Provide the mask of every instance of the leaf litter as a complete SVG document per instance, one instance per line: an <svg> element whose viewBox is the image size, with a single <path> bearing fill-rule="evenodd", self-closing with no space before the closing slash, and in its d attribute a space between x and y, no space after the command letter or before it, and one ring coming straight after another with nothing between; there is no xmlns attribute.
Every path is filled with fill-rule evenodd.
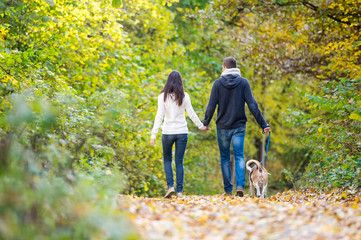
<svg viewBox="0 0 361 240"><path fill-rule="evenodd" d="M335 239L340 240L361 240L361 192L336 190L328 192L317 192L313 189L306 189L301 191L290 191L277 194L266 199L262 199L248 196L243 197L214 195L210 196L194 195L171 199L155 198L146 198L124 195L120 195L118 199L119 207L129 213L133 224L143 239L240 239L248 239L252 240L263 239L275 239L280 240L284 239L331 240Z"/></svg>

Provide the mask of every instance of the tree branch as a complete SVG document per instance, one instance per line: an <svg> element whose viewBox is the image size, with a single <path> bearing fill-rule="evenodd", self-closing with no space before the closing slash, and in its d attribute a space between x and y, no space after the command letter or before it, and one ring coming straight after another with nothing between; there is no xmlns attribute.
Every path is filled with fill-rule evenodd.
<svg viewBox="0 0 361 240"><path fill-rule="evenodd" d="M274 6L280 7L299 6L304 6L309 9L313 10L313 11L318 13L320 12L320 8L316 5L306 0L297 1L297 0L296 1L282 2L277 1L273 3L267 3L261 2L260 4L252 5L255 7ZM334 14L328 12L326 15L329 18L337 22L349 25L351 25L351 22L344 22ZM245 8L248 8L252 6L249 4L245 4L237 8L237 10L239 13L243 12ZM350 15L345 15L345 17L350 16ZM356 14L354 13L355 14L351 14L352 16ZM357 13L356 13L357 16L359 14Z"/></svg>
<svg viewBox="0 0 361 240"><path fill-rule="evenodd" d="M18 79L9 72L7 71L6 70L1 64L0 67L5 73L19 82L20 82Z"/></svg>
<svg viewBox="0 0 361 240"><path fill-rule="evenodd" d="M319 7L307 1L303 1L302 4L306 7L313 10L313 11L318 12L319 12ZM327 13L326 16L340 23L343 23L348 25L352 24L349 22L342 22L341 19L338 18L333 15L332 15L329 13Z"/></svg>

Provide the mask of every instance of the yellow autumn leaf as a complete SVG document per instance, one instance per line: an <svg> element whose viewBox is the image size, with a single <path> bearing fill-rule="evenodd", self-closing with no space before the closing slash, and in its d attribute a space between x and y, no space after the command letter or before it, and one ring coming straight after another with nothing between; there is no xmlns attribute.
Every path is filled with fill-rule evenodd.
<svg viewBox="0 0 361 240"><path fill-rule="evenodd" d="M295 222L301 227L305 234L313 238L321 237L325 229L334 229L329 238L339 236L340 230L351 231L349 239L356 239L360 232L356 225L359 208L359 198L340 190L336 190L325 192L319 192L314 189L310 188L299 191L289 191L277 194L265 199L253 198L248 195L242 198L233 196L225 197L218 195L209 196L197 195L184 196L180 201L176 198L169 199L155 198L141 198L122 195L125 203L120 203L120 208L126 211L131 215L131 219L141 235L147 240L150 236L157 236L157 239L173 238L178 239L224 239L224 228L231 228L233 236L241 236L247 228L247 239L256 236L261 239L266 239L269 234L268 229L273 229L272 234L279 235L284 227ZM315 216L317 216L317 225L321 232L312 232L309 223ZM266 223L269 228L262 228ZM153 211L154 207L158 211ZM152 227L148 227L151 222ZM346 219L348 221L340 221Z"/></svg>
<svg viewBox="0 0 361 240"><path fill-rule="evenodd" d="M346 199L347 199L348 196L346 192L344 192L341 194L341 198Z"/></svg>
<svg viewBox="0 0 361 240"><path fill-rule="evenodd" d="M360 121L361 121L361 116L356 113L352 113L351 115L350 113L349 119Z"/></svg>

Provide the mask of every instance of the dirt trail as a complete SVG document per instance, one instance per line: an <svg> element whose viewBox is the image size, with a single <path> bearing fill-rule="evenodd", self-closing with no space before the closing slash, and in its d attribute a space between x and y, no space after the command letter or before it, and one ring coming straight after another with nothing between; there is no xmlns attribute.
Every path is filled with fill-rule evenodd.
<svg viewBox="0 0 361 240"><path fill-rule="evenodd" d="M144 239L214 239L273 239L277 240L288 239L316 240L349 239L361 240L361 196L356 193L342 193L332 192L320 194L314 193L310 190L300 192L291 191L276 195L266 200L248 197L224 197L219 195L209 196L187 196L183 199L174 198L169 200L158 198L141 198L126 196L119 196L120 207L130 213L132 221Z"/></svg>

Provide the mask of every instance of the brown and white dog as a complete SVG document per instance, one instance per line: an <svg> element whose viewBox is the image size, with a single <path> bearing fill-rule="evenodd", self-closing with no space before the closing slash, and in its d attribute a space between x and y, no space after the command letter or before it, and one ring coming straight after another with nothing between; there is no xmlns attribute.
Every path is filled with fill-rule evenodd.
<svg viewBox="0 0 361 240"><path fill-rule="evenodd" d="M255 187L257 191L257 197L260 197L265 198L266 196L266 190L268 182L268 174L269 174L266 169L262 166L260 162L256 160L251 160L247 161L246 166L247 170L251 172L249 174L250 186L250 194L254 196L254 191ZM251 168L250 166L253 162L256 165ZM262 194L260 191L260 184L262 187Z"/></svg>

